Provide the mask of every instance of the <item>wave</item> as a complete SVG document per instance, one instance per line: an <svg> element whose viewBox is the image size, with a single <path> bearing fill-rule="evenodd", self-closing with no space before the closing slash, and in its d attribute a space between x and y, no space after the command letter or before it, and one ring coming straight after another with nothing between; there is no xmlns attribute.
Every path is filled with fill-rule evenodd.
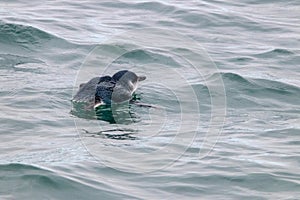
<svg viewBox="0 0 300 200"><path fill-rule="evenodd" d="M28 44L38 44L45 40L49 40L55 37L46 32L40 30L31 26L26 26L18 24L6 23L0 21L0 41L5 43L9 42L10 43L18 43L23 45Z"/></svg>
<svg viewBox="0 0 300 200"><path fill-rule="evenodd" d="M55 41L55 46L59 46L63 45L64 46L67 44L73 44L68 41L64 39L32 26L10 23L6 23L0 20L0 42L2 45L17 46L15 45L21 46L24 48L35 50L34 49L35 46L40 47L44 44L48 44L48 42L53 41Z"/></svg>
<svg viewBox="0 0 300 200"><path fill-rule="evenodd" d="M177 9L175 8L177 7L160 2L155 2L151 1L145 2L135 3L131 3L120 1L112 1L110 2L104 2L100 3L101 5L102 6L112 8L122 8L122 9L126 8L131 9L133 8L143 10L150 10L155 11L159 13L171 12Z"/></svg>
<svg viewBox="0 0 300 200"><path fill-rule="evenodd" d="M149 49L134 49L134 50L127 52L121 57L121 61L122 59L122 58L129 62L137 61L145 63L156 63L159 61L160 64L164 64L169 66L172 67L179 67L180 65L174 58L171 54L169 54L166 52L157 52L157 50Z"/></svg>
<svg viewBox="0 0 300 200"><path fill-rule="evenodd" d="M294 53L294 52L287 49L277 48L270 50L260 53L253 55L255 57L270 58L274 58L276 56L284 56L293 55Z"/></svg>
<svg viewBox="0 0 300 200"><path fill-rule="evenodd" d="M29 57L19 56L21 55L4 54L0 54L0 69L2 68L9 69L7 68L12 68L16 71L31 71L35 68L34 67L28 68L28 66L25 68L19 66L30 63L33 64L43 64L44 62L38 59L33 58ZM17 67L18 65L19 67Z"/></svg>
<svg viewBox="0 0 300 200"><path fill-rule="evenodd" d="M289 84L278 81L273 80L263 79L246 78L238 74L229 72L225 72L227 73L221 73L221 75L225 83L232 84L237 84L237 88L259 89L263 89L271 91L276 93L276 92L281 94L282 93L286 94L291 93L289 94L295 93L300 91L300 88Z"/></svg>
<svg viewBox="0 0 300 200"><path fill-rule="evenodd" d="M66 175L59 172L53 171L35 166L15 163L0 165L0 197L10 197L13 199L97 199L101 197L105 199L120 199L121 197L128 196L118 191L114 191L110 186L104 183L92 181L78 175Z"/></svg>
<svg viewBox="0 0 300 200"><path fill-rule="evenodd" d="M224 83L224 86L226 93L228 103L234 107L240 105L241 107L254 106L263 106L278 105L278 106L287 104L292 105L299 106L300 98L300 88L289 84L278 81L265 79L261 79L247 78L235 73L225 72L220 73ZM214 80L215 77L219 75L219 74L215 74L208 79Z"/></svg>

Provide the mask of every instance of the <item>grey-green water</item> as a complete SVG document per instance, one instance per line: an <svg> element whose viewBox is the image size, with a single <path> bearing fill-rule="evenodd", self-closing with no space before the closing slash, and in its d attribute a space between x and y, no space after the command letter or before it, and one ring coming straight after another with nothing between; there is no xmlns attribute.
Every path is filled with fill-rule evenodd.
<svg viewBox="0 0 300 200"><path fill-rule="evenodd" d="M300 5L298 1L182 1L48 1L42 2L34 1L0 1L0 126L0 199L245 199L300 199L300 126L300 82L299 78L300 48ZM119 69L129 69L148 77L136 91L141 103L154 105L153 108L134 106L126 107L124 112L114 114L116 123L95 119L94 114L83 109L76 110L70 101L81 83L101 74L112 74Z"/></svg>

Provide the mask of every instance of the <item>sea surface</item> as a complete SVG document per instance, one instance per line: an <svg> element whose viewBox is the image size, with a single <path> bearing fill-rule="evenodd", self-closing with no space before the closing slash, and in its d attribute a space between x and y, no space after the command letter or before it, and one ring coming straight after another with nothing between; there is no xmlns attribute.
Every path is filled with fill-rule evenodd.
<svg viewBox="0 0 300 200"><path fill-rule="evenodd" d="M190 0L186 1L172 0L141 1L133 0L111 1L81 0L73 1L1 0L0 5L0 200L83 199L233 199L300 199L300 1L258 0L206 1ZM71 100L81 84L96 76L111 75L125 68L148 78L139 85L136 94L136 103L123 105L99 116L84 106L75 105Z"/></svg>

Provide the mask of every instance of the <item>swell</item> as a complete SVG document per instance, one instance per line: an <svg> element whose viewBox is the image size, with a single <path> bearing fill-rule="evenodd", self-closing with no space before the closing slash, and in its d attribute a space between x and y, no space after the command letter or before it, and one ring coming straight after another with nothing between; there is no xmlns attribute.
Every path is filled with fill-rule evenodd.
<svg viewBox="0 0 300 200"><path fill-rule="evenodd" d="M254 173L240 172L237 170L232 173L228 172L224 174L224 169L231 171L233 167L226 169L226 166L221 167L217 166L210 166L209 172L205 169L202 169L203 173L198 174L192 171L177 175L172 174L168 176L144 176L141 178L137 178L137 183L142 181L146 182L145 185L136 187L154 187L159 191L168 193L173 190L173 196L181 195L189 196L193 195L199 197L199 193L201 193L203 199L218 199L220 198L212 198L212 195L218 195L222 196L222 200L224 197L224 192L222 186L227 185L227 190L226 194L230 193L231 199L240 199L252 197L252 199L256 197L267 196L269 192L276 194L280 192L287 194L293 191L297 188L299 188L299 182L292 177L293 174L283 175L276 172ZM157 183L164 182L168 181L162 185ZM245 190L249 192L248 194L243 193ZM212 169L215 172L210 172Z"/></svg>
<svg viewBox="0 0 300 200"><path fill-rule="evenodd" d="M143 62L143 64L146 64L157 63L159 60L159 64L162 64L167 65L171 67L179 67L180 65L172 56L172 55L167 52L162 52L157 50L144 48L140 47L140 49L138 49L138 48L131 51L127 52L121 56L119 61L116 62L121 62L121 64L123 64L127 62L134 62L132 61L139 62ZM123 63L122 61L123 59Z"/></svg>
<svg viewBox="0 0 300 200"><path fill-rule="evenodd" d="M0 20L0 42L3 46L5 44L11 46L16 46L16 45L33 50L34 47L41 47L42 45L47 43L51 41L55 41L55 44L60 46L63 45L71 44L70 42L64 39L58 37L45 31L39 29L35 27L26 25L11 23L4 23L6 22Z"/></svg>
<svg viewBox="0 0 300 200"><path fill-rule="evenodd" d="M295 53L292 51L287 49L279 48L276 48L256 54L252 55L255 57L262 58L273 58L277 56L287 56L292 55Z"/></svg>
<svg viewBox="0 0 300 200"><path fill-rule="evenodd" d="M7 196L18 199L97 199L101 197L105 199L117 199L126 196L125 194L121 194L117 191L112 190L111 186L104 183L94 183L89 180L85 180L85 178L74 175L70 176L66 176L53 171L30 165L12 163L10 164L4 164L0 165L0 197L7 197Z"/></svg>
<svg viewBox="0 0 300 200"><path fill-rule="evenodd" d="M38 59L27 57L22 56L18 55L6 54L1 54L0 52L0 69L13 69L16 71L20 71L27 72L27 71L31 72L35 70L39 66L35 66L38 65L43 65L44 63L44 62ZM21 67L23 66L21 65L29 64L37 64L32 66Z"/></svg>
<svg viewBox="0 0 300 200"><path fill-rule="evenodd" d="M152 1L135 3L131 3L120 1L112 1L110 2L106 2L100 3L101 5L102 6L110 8L122 8L142 10L147 11L149 10L154 11L158 13L164 13L171 12L177 9L176 8L176 7L172 5L168 5L164 3L160 2L156 2Z"/></svg>
<svg viewBox="0 0 300 200"><path fill-rule="evenodd" d="M231 106L246 107L251 106L271 106L286 107L286 104L289 104L290 106L299 107L300 97L300 88L296 86L274 80L263 79L259 79L247 78L235 73L227 72L226 73L222 72L221 76L223 80L227 98L228 105ZM217 74L215 74L209 78L213 80Z"/></svg>
<svg viewBox="0 0 300 200"><path fill-rule="evenodd" d="M300 91L300 88L295 86L278 81L265 79L260 79L246 78L238 74L229 72L225 72L227 73L221 73L221 75L225 83L230 84L234 84L238 87L235 88L242 89L248 89L249 91L254 90L259 90L270 91L270 92L282 94L282 93L287 94L292 94L296 93Z"/></svg>
<svg viewBox="0 0 300 200"><path fill-rule="evenodd" d="M55 37L51 35L34 27L21 25L19 24L5 23L1 21L0 22L0 41L4 43L8 43L7 42L11 43L28 44L26 43L35 44L41 43L44 40L49 40Z"/></svg>

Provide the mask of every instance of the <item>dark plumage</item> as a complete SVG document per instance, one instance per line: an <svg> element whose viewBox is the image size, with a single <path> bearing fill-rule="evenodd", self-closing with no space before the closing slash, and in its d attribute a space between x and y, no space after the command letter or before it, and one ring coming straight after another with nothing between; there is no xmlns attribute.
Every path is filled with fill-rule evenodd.
<svg viewBox="0 0 300 200"><path fill-rule="evenodd" d="M91 79L90 81L85 84L81 85L79 90L75 96L74 95L73 101L80 102L85 102L92 103L96 107L104 104L109 105L113 102L116 103L120 103L131 99L134 92L137 88L138 82L146 79L146 76L138 76L133 72L126 70L116 72L112 77L108 76L104 76Z"/></svg>

